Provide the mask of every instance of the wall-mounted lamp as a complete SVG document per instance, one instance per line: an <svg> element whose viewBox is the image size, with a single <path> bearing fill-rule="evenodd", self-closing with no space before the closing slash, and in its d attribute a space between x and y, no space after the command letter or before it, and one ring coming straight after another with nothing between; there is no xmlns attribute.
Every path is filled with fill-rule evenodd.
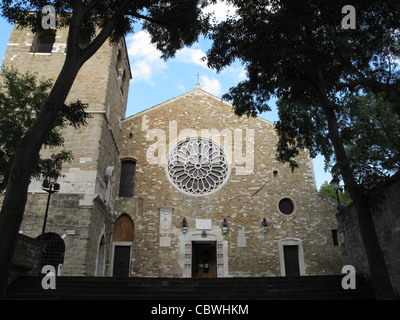
<svg viewBox="0 0 400 320"><path fill-rule="evenodd" d="M264 234L266 234L268 231L268 223L265 217L262 221L262 225Z"/></svg>
<svg viewBox="0 0 400 320"><path fill-rule="evenodd" d="M188 226L188 222L187 224L186 218L183 218L182 223L181 221L182 233L185 234L187 233Z"/></svg>
<svg viewBox="0 0 400 320"><path fill-rule="evenodd" d="M223 235L224 233L224 235L227 234L228 230L228 223L225 217L222 224Z"/></svg>

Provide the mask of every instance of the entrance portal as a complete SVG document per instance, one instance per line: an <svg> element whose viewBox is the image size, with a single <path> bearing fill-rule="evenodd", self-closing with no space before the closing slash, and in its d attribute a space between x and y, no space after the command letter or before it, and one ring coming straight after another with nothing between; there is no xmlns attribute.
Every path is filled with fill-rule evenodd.
<svg viewBox="0 0 400 320"><path fill-rule="evenodd" d="M130 264L131 252L131 246L115 246L114 251L113 277L129 277Z"/></svg>
<svg viewBox="0 0 400 320"><path fill-rule="evenodd" d="M286 276L300 276L299 260L298 251L298 246L296 245L288 245L290 246L285 246L283 247L284 251L284 255L285 269Z"/></svg>
<svg viewBox="0 0 400 320"><path fill-rule="evenodd" d="M112 275L115 277L129 277L130 273L131 258L133 241L134 239L134 224L132 220L128 214L124 213L117 219L114 226L113 235L113 264Z"/></svg>
<svg viewBox="0 0 400 320"><path fill-rule="evenodd" d="M192 242L192 278L217 278L217 258L216 241L212 242Z"/></svg>

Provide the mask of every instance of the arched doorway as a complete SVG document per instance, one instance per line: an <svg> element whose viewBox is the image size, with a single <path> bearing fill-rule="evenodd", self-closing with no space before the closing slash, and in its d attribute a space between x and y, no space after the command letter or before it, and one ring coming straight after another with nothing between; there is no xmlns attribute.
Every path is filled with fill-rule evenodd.
<svg viewBox="0 0 400 320"><path fill-rule="evenodd" d="M102 236L99 243L99 245L98 252L96 264L96 276L104 276L105 265L106 247L105 238L103 234Z"/></svg>
<svg viewBox="0 0 400 320"><path fill-rule="evenodd" d="M42 249L42 266L50 265L54 267L57 271L57 275L62 275L62 269L64 262L65 248L65 244L62 238L58 234L54 233L46 233L36 238L43 242Z"/></svg>
<svg viewBox="0 0 400 320"><path fill-rule="evenodd" d="M124 213L117 219L114 226L113 237L113 252L112 275L115 277L129 277L130 271L131 259L131 255L134 236L134 225L133 221L128 214Z"/></svg>

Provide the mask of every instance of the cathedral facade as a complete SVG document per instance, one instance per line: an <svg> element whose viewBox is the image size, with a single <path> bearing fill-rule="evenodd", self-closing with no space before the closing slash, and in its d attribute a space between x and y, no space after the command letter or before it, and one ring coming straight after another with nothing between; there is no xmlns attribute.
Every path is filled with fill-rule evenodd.
<svg viewBox="0 0 400 320"><path fill-rule="evenodd" d="M305 151L297 159L301 167L293 173L287 165L279 163L276 159L277 136L273 124L261 118L239 118L233 112L232 105L204 91L198 86L192 91L123 120L121 147L121 166L116 210L129 216L132 220L134 232L128 273L134 276L217 277L277 276L340 273L341 261L339 247L334 245L333 238L337 228L335 216L336 207L334 202L316 191L312 161ZM132 171L131 181L124 180L128 166ZM117 242L113 248L119 250Z"/></svg>
<svg viewBox="0 0 400 320"><path fill-rule="evenodd" d="M60 245L55 250L63 275L86 275L131 277L247 277L336 274L341 272L342 262L337 236L336 206L335 201L317 192L312 161L307 152L302 152L296 159L300 166L293 173L287 165L276 161L276 144L278 140L273 123L260 118L239 118L234 114L232 105L201 89L199 83L192 91L134 115L126 117L127 94L131 75L126 47L123 41L117 46L104 45L81 70L70 93L69 101L79 100L89 104L90 119L88 125L79 129L69 128L65 130L66 147L73 152L74 161L63 166L63 177L59 178L60 192L52 195L45 237L41 233L47 196L41 187L41 181L33 181L30 186L27 206L20 232L30 237L46 239L49 245L55 238ZM13 65L21 72L34 72L55 80L65 58L66 30L60 30L42 40L25 29L14 30L2 65Z"/></svg>

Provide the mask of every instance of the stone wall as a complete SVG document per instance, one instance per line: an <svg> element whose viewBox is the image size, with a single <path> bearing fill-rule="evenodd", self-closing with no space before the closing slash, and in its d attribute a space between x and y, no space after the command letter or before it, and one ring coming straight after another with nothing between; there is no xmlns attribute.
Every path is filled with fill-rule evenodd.
<svg viewBox="0 0 400 320"><path fill-rule="evenodd" d="M206 241L216 242L218 259L218 276L230 277L251 276L279 276L284 274L282 249L286 245L298 245L301 256L300 267L303 275L340 273L341 267L340 247L333 245L332 230L337 229L335 201L317 193L315 185L312 161L306 152L301 153L297 159L301 168L292 173L288 166L276 161L276 144L278 139L273 124L260 118L238 118L233 112L232 106L198 88L190 92L124 120L121 147L121 159L131 158L137 161L134 197L118 198L116 202L116 210L119 214L128 213L135 223L135 236L132 255L131 276L191 276L192 245L197 242ZM219 191L205 196L191 196L181 192L171 184L166 172L165 163L169 150L186 136L208 136L223 146L231 159L231 172L228 180ZM293 214L285 215L277 207L282 198L291 198L295 208ZM222 234L222 222L225 217L229 225L228 233ZM181 223L184 217L188 223L187 234L182 233ZM268 223L268 232L264 234L261 223L264 217ZM205 229L195 225L205 219L209 226ZM206 238L201 235L206 230Z"/></svg>
<svg viewBox="0 0 400 320"><path fill-rule="evenodd" d="M63 129L66 149L72 151L73 159L70 163L63 163L62 176L57 181L60 185L60 193L52 194L46 232L53 232L63 238L66 248L63 275L106 275L108 271L109 259L111 253L110 242L114 217L114 206L116 171L119 161L119 153L118 140L121 133L121 120L125 115L129 84L131 74L125 42L121 41L118 45L111 46L107 41L81 69L78 74L66 102L79 101L90 104L87 111L91 116L87 125L77 129L70 127ZM35 53L31 49L35 36L30 30L15 27L11 35L3 62L3 66L12 66L22 73L26 72L37 73L40 79L42 77L56 81L66 57L68 29L60 29L56 31L56 40L51 53ZM32 180L28 192L28 200L20 232L34 238L41 234L47 198L41 187L42 181ZM98 270L98 257L100 249L105 251L100 254L105 259L101 263L102 270ZM109 245L102 245L105 240ZM41 152L48 153L48 149Z"/></svg>
<svg viewBox="0 0 400 320"><path fill-rule="evenodd" d="M9 279L9 283L21 276L37 276L41 273L42 244L38 241L28 237L24 235L19 234L17 238L16 246L13 259Z"/></svg>
<svg viewBox="0 0 400 320"><path fill-rule="evenodd" d="M400 294L400 195L400 180L381 189L379 199L372 205L373 209L373 218L380 243L391 279L394 287L398 294ZM356 213L351 205L337 214L337 218L339 223L339 237L342 249L343 261L344 265L353 265L359 273L369 274L369 268L364 246L360 233Z"/></svg>

